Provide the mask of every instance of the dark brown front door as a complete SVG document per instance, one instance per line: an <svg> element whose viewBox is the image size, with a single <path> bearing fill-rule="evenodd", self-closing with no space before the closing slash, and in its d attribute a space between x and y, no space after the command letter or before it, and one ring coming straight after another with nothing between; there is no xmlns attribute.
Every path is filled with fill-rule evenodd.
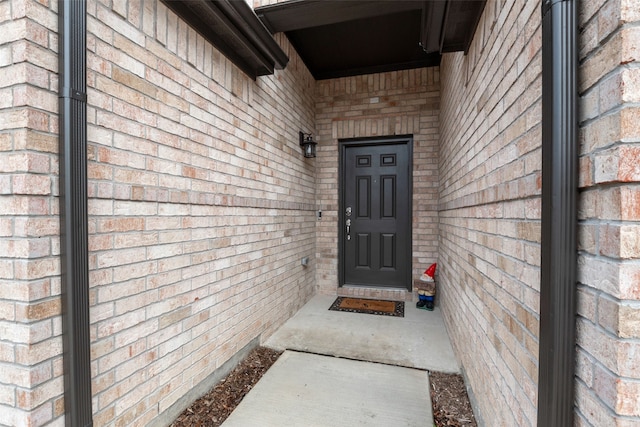
<svg viewBox="0 0 640 427"><path fill-rule="evenodd" d="M340 188L341 196L340 229L341 260L340 273L341 277L340 284L398 288L410 288L411 252L411 181L410 177L411 153L411 137L359 141L341 141L341 173Z"/></svg>

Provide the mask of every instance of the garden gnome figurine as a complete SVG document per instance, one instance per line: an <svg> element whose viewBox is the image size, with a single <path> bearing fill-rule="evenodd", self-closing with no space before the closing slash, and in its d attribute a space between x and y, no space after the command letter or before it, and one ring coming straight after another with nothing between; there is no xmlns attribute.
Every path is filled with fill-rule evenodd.
<svg viewBox="0 0 640 427"><path fill-rule="evenodd" d="M416 285L419 299L415 306L418 308L425 309L431 311L433 310L436 288L435 277L436 263L434 263L421 275L420 280Z"/></svg>

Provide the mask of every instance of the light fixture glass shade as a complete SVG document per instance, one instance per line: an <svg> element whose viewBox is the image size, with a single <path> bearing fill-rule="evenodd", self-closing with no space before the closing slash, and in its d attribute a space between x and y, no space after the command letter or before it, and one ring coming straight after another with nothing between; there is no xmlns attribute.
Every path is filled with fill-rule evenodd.
<svg viewBox="0 0 640 427"><path fill-rule="evenodd" d="M316 144L313 140L312 142L307 142L304 146L304 157L309 158L315 158L316 156Z"/></svg>
<svg viewBox="0 0 640 427"><path fill-rule="evenodd" d="M317 143L313 139L312 134L305 134L302 132L300 132L300 145L303 149L303 153L305 158L316 158L316 149Z"/></svg>

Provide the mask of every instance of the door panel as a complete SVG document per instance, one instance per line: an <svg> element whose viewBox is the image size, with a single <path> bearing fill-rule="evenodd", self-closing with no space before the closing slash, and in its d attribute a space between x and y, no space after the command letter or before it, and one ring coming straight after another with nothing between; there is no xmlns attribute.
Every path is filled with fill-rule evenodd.
<svg viewBox="0 0 640 427"><path fill-rule="evenodd" d="M360 176L356 178L358 183L357 188L357 196L356 194L357 205L356 214L358 218L363 219L368 219L370 214L371 190L371 177L367 176Z"/></svg>
<svg viewBox="0 0 640 427"><path fill-rule="evenodd" d="M381 234L381 269L393 269L396 265L396 261L395 257L397 250L395 245L395 241L396 237L394 234Z"/></svg>
<svg viewBox="0 0 640 427"><path fill-rule="evenodd" d="M371 266L371 254L370 235L365 233L357 233L356 249L356 258L357 262L354 268L361 270L370 270Z"/></svg>
<svg viewBox="0 0 640 427"><path fill-rule="evenodd" d="M341 192L342 209L341 216L341 284L392 287L410 287L411 252L411 221L410 138L390 142L372 141L365 143L343 143L341 153L342 157Z"/></svg>
<svg viewBox="0 0 640 427"><path fill-rule="evenodd" d="M396 192L395 183L395 176L382 176L381 179L381 188L382 192L381 199L382 206L381 210L381 214L383 218L395 218L395 213L396 203L395 196Z"/></svg>

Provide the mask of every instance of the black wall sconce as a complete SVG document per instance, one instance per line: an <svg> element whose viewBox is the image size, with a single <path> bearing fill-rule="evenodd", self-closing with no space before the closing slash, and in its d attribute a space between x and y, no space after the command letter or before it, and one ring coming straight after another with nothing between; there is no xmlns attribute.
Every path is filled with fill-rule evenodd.
<svg viewBox="0 0 640 427"><path fill-rule="evenodd" d="M299 133L299 141L300 145L303 149L304 157L307 158L316 158L316 150L317 142L314 141L312 135L304 133L301 130Z"/></svg>

